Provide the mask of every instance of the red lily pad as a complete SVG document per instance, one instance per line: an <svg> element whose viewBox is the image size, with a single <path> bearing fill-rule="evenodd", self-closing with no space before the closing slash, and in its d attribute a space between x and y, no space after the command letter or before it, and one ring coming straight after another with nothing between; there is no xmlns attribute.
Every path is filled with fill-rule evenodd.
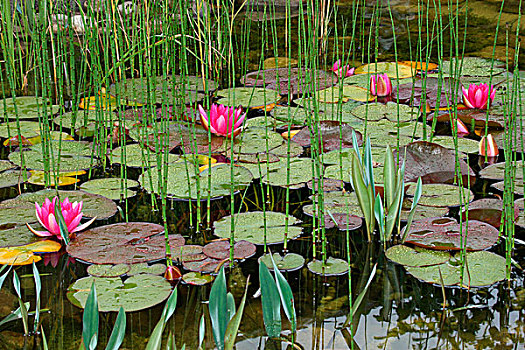
<svg viewBox="0 0 525 350"><path fill-rule="evenodd" d="M210 258L206 258L206 259L199 261L184 262L183 265L184 269L195 272L203 273L218 273L219 267L223 264L228 267L229 263L226 259L222 260Z"/></svg>
<svg viewBox="0 0 525 350"><path fill-rule="evenodd" d="M293 135L292 141L296 142L304 147L311 146L311 142L310 133L317 133L320 134L319 140L322 140L322 151L326 152L342 148L352 148L352 130L355 130L355 132L359 145L362 145L362 134L347 124L334 121L322 121L317 124L315 129L311 132L309 127L306 126L294 136Z"/></svg>
<svg viewBox="0 0 525 350"><path fill-rule="evenodd" d="M290 92L293 94L301 94L310 89L313 85L311 80L316 79L315 90L321 90L331 86L338 82L337 75L320 70L313 71L306 68L275 68L265 70L250 72L240 79L245 86L250 86L265 87L269 89L278 90L281 95L286 95Z"/></svg>
<svg viewBox="0 0 525 350"><path fill-rule="evenodd" d="M394 89L393 96L398 96L395 94L399 93L399 98L401 102L412 106L421 107L422 100L426 95L426 101L430 108L436 108L439 100L439 108L446 108L461 102L462 98L461 89L456 93L456 84L453 79L449 78L442 79L440 93L438 99L438 91L440 86L438 78L429 78L425 79L427 80L418 79L413 83L402 84L397 87L397 92L395 87ZM452 98L454 92L455 97Z"/></svg>
<svg viewBox="0 0 525 350"><path fill-rule="evenodd" d="M494 113L489 110L488 118L487 122L487 111L478 109L465 109L457 111L457 118L461 120L466 125L470 125L474 119L475 126L484 128L487 123L489 128L503 129L505 124L505 117L502 115ZM440 113L437 118L437 122L450 122L452 116L448 113ZM430 113L427 118L428 121L432 121L434 114Z"/></svg>
<svg viewBox="0 0 525 350"><path fill-rule="evenodd" d="M165 244L165 237L161 233L165 232L163 226L151 223L139 222L131 222L127 223L120 223L93 228L77 235L71 242L66 251L72 256L76 258L90 263L101 264L131 264L145 262L162 259L166 257ZM180 234L173 234L169 236L169 243L172 250L175 250L184 244L185 240Z"/></svg>
<svg viewBox="0 0 525 350"><path fill-rule="evenodd" d="M212 242L203 247L203 252L209 257L215 259L222 260L230 258L230 242L227 240L221 240ZM245 259L250 257L254 255L256 251L256 247L254 244L244 240L234 243L234 259Z"/></svg>
<svg viewBox="0 0 525 350"><path fill-rule="evenodd" d="M490 224L496 228L500 228L503 209L503 201L499 199L493 198L485 198L474 201L468 205L468 219L481 221ZM519 215L519 210L518 206L514 205L514 219L517 219ZM466 220L466 216L467 208L464 208L462 212L463 219Z"/></svg>
<svg viewBox="0 0 525 350"><path fill-rule="evenodd" d="M184 245L172 250L172 258L180 262L199 261L206 259L207 256L203 253L203 247L199 245Z"/></svg>
<svg viewBox="0 0 525 350"><path fill-rule="evenodd" d="M462 236L459 223L455 219L448 217L443 217L439 218L429 218L413 222L411 226L405 242L430 249L441 250L458 250L462 249L462 242L469 251L483 250L491 247L497 242L499 235L499 231L494 227L486 223L475 220L468 220L468 232ZM467 225L464 221L461 229L465 230Z"/></svg>
<svg viewBox="0 0 525 350"><path fill-rule="evenodd" d="M424 141L416 141L407 145L404 150L400 150L399 155L400 159L404 160L406 150L405 174L404 178L406 182L416 182L419 176L424 183L452 183L455 178L455 171L456 161L454 152L437 144ZM471 176L473 184L475 174L465 161L460 159L459 162L460 169L466 184L467 176Z"/></svg>

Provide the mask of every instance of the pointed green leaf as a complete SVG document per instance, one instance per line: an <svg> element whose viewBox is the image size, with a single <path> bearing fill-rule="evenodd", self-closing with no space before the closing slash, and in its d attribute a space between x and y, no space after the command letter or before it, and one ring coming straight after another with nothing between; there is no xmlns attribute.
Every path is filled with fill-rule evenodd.
<svg viewBox="0 0 525 350"><path fill-rule="evenodd" d="M33 273L35 284L35 291L36 299L35 308L34 327L34 331L37 332L38 330L40 315L40 303L41 285L41 281L39 272L34 262L32 264Z"/></svg>
<svg viewBox="0 0 525 350"><path fill-rule="evenodd" d="M69 233L63 216L62 213L60 202L60 200L57 200L55 204L55 217L60 229L60 234L63 240L66 245L69 245Z"/></svg>
<svg viewBox="0 0 525 350"><path fill-rule="evenodd" d="M259 262L259 275L261 291L262 306L264 323L267 334L271 338L279 338L282 329L281 320L281 313L280 309L281 305L279 293L276 283L265 263Z"/></svg>
<svg viewBox="0 0 525 350"><path fill-rule="evenodd" d="M126 317L124 309L121 307L118 313L116 321L105 350L118 350L123 341L125 335L126 327Z"/></svg>
<svg viewBox="0 0 525 350"><path fill-rule="evenodd" d="M405 225L401 241L403 244L405 241L407 236L415 214L417 205L421 197L422 191L422 184L421 177L419 177L417 182L416 187L410 212L407 220L407 224Z"/></svg>
<svg viewBox="0 0 525 350"><path fill-rule="evenodd" d="M95 282L93 282L91 288L90 292L86 301L83 316L83 326L82 339L85 349L92 350L96 348L97 342L97 338L99 326L99 319L98 304L96 292ZM94 347L90 346L94 345Z"/></svg>
<svg viewBox="0 0 525 350"><path fill-rule="evenodd" d="M226 329L229 319L227 304L227 297L225 276L224 271L224 267L222 267L217 277L212 286L209 299L209 310L215 344L219 350L224 350L224 338Z"/></svg>
<svg viewBox="0 0 525 350"><path fill-rule="evenodd" d="M228 318L228 322L232 319L235 314L236 311L235 302L233 295L229 292L227 294L227 302Z"/></svg>
<svg viewBox="0 0 525 350"><path fill-rule="evenodd" d="M277 288L280 296L282 305L286 315L292 326L292 333L295 333L296 329L296 316L294 304L294 299L292 291L290 286L276 265L272 255L270 254L274 270Z"/></svg>
<svg viewBox="0 0 525 350"><path fill-rule="evenodd" d="M393 154L389 145L388 145L385 153L384 168L384 194L385 202L389 208L390 203L392 203L394 198L394 192L397 181L396 180L396 171L395 167Z"/></svg>
<svg viewBox="0 0 525 350"><path fill-rule="evenodd" d="M242 318L244 310L246 298L248 293L249 279L247 280L245 292L242 299L238 309L234 316L232 317L227 326L225 334L225 350L233 350L238 331Z"/></svg>
<svg viewBox="0 0 525 350"><path fill-rule="evenodd" d="M160 350L162 341L162 336L164 329L165 325L174 312L176 307L177 299L177 289L175 288L168 299L164 308L160 319L154 329L146 346L146 350Z"/></svg>

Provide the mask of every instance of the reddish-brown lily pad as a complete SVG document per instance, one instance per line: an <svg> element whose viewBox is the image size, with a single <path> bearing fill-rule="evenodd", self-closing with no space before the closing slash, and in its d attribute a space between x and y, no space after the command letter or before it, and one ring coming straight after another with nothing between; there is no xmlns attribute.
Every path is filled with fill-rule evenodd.
<svg viewBox="0 0 525 350"><path fill-rule="evenodd" d="M426 96L426 102L430 108L436 108L439 100L439 108L446 108L461 102L462 101L461 92L461 88L456 94L456 82L451 78L442 79L440 93L438 99L438 91L440 86L439 79L435 78L427 78L426 81L419 79L413 83L401 84L398 88L394 88L393 96L398 96L395 94L399 93L399 98L401 102L406 103L412 106L421 106L423 98ZM452 98L453 91L455 96Z"/></svg>
<svg viewBox="0 0 525 350"><path fill-rule="evenodd" d="M352 148L352 130L354 130L350 125L344 123L340 123L336 121L320 121L312 131L307 125L291 139L304 147L311 146L311 141L310 134L318 134L318 138L321 143L322 139L322 148L320 147L323 152L326 152L343 148ZM362 137L361 133L355 130L356 137L359 145L362 145Z"/></svg>
<svg viewBox="0 0 525 350"><path fill-rule="evenodd" d="M215 259L222 260L230 258L230 242L227 240L221 240L212 242L203 247L203 252L209 257ZM245 259L250 257L254 255L256 251L256 247L254 244L244 240L234 243L234 259Z"/></svg>
<svg viewBox="0 0 525 350"><path fill-rule="evenodd" d="M203 247L199 245L184 245L172 250L172 258L180 262L199 261L206 259L207 256L203 253Z"/></svg>
<svg viewBox="0 0 525 350"><path fill-rule="evenodd" d="M227 259L223 260L215 259L207 257L206 259L199 261L184 262L183 265L184 269L195 272L204 273L218 273L219 268L224 264L224 266L228 266L229 263Z"/></svg>
<svg viewBox="0 0 525 350"><path fill-rule="evenodd" d="M501 223L503 207L503 202L501 199L491 198L485 198L474 201L468 205L468 219L481 221L489 224L499 229ZM517 219L519 215L519 208L514 204L514 219ZM466 220L467 207L462 210L463 219Z"/></svg>
<svg viewBox="0 0 525 350"><path fill-rule="evenodd" d="M131 222L127 223L120 223L93 228L77 235L67 247L67 252L73 257L90 263L101 264L130 264L139 263L162 259L166 257L165 244L164 229L161 225L151 223L139 222ZM184 244L185 240L180 234L173 234L169 236L169 242L170 246L173 251Z"/></svg>
<svg viewBox="0 0 525 350"><path fill-rule="evenodd" d="M406 151L405 174L405 182L415 182L420 177L424 183L450 183L454 182L456 161L454 152L437 144L424 141L416 141L409 144L403 149L399 153L400 160L403 161L405 157L405 149ZM459 159L459 164L461 172L464 178L466 184L467 176L471 176L471 183L473 183L475 174L465 161Z"/></svg>
<svg viewBox="0 0 525 350"><path fill-rule="evenodd" d="M465 109L457 111L457 118L461 120L466 125L471 125L473 119L476 127L482 127L484 128L487 123L489 128L503 129L503 127L505 124L505 117L502 115L494 113L489 111L488 120L487 119L487 111L478 109ZM437 121L442 122L450 122L452 116L448 113L440 113L437 118ZM430 113L427 119L431 122L434 117L434 114Z"/></svg>
<svg viewBox="0 0 525 350"><path fill-rule="evenodd" d="M475 220L468 220L468 232L462 236L459 223L455 219L447 217L429 218L413 222L411 226L405 242L430 249L443 250L458 250L462 249L462 243L468 251L482 250L487 249L497 242L499 235L499 231L489 224ZM461 230L465 231L467 223L463 222Z"/></svg>
<svg viewBox="0 0 525 350"><path fill-rule="evenodd" d="M341 230L356 230L362 226L362 218L358 216L354 215L349 215L345 213L332 213L332 216L328 215L325 215L325 228L331 228L337 226ZM335 222L332 220L335 219Z"/></svg>

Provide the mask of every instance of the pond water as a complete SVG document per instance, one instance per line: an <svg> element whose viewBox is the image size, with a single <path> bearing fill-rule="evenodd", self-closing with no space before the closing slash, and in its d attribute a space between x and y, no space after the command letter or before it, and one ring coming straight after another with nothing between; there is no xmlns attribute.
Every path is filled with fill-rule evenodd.
<svg viewBox="0 0 525 350"><path fill-rule="evenodd" d="M497 40L493 40L499 15L500 1L469 1L465 56L477 57L472 61L465 60L465 70L476 74L461 76L461 83L488 82L494 43L496 44L494 58L501 60L494 66L499 74L492 78L497 87L497 96L489 119L496 124L488 124L500 147L500 156L494 161L503 164L501 170L488 174L483 159L477 156L480 132L485 126L480 118L460 112L473 126L469 136L460 144L462 154L448 153L434 145L412 157L424 160L407 159L407 175L448 180L435 182L458 183L453 169L457 156L464 186L474 191L469 199L504 197L502 189L492 186L504 178L514 184L519 214L513 237L517 238L512 257L514 262L509 279L497 278L489 286L460 288L453 278L460 272L443 270L444 288L434 277L429 284L414 270L388 259L377 232L368 242L366 229L359 228L346 231L334 225L330 216L325 216L326 230L312 217L312 186L305 183L312 179L312 157L325 168L325 186L333 185L332 192L322 193L325 207L340 216L338 226L344 228L342 221L357 205L356 197L353 209L329 201L345 201L352 188L349 181L351 163L344 161L352 156L337 151L344 142L346 147L351 143L347 130L327 124L332 134L322 134L326 154L332 150L330 161L317 154L316 147L301 147L300 138L293 138L295 148L287 152L288 143L278 135L289 131L286 122L268 119L281 112L288 116L288 107L274 107L268 90L259 109L257 103L246 105L239 99L252 92L237 91L237 104L230 100L229 92L219 91L218 96L232 105L243 105L248 111L243 143L232 146L238 156L242 149L256 149L243 155L250 160L238 163L250 171L240 171L234 177L237 187L231 188L232 166L220 166L200 172L193 162L172 163L167 153L178 158L183 153L192 154L191 146L198 146L199 153L218 155L215 158L224 163L232 152L221 138L208 138L208 132L196 132L186 122L179 124L165 115L175 116L177 108L184 109L184 102L168 113L169 103L147 99L145 110L133 110L130 101L125 108L128 112L119 126L110 120L107 128L101 127L99 113L92 126L71 130L71 121L68 126L59 119L65 113L78 110L79 98L93 96L104 86L119 99L134 99L124 95L122 86L111 89L106 74L110 61L114 64L126 53L117 52L126 40L136 40L101 31L99 39L87 39L87 34L59 44L49 41L47 48L59 48L65 57L57 58L56 53L46 51L41 58L35 50L35 61L49 64L48 56L59 60L65 68L54 72L42 70L43 63L23 76L17 67L10 67L2 61L2 82L5 97L13 92L30 95L42 88L65 107L61 112L53 111L59 122L53 123L52 118L38 118L41 111L28 121L40 121L40 124L24 125L10 124L9 132L5 124L0 125L2 141L17 134L12 130L26 128L21 135L29 139L42 133L49 125L54 131L63 130L98 146L84 151L79 144L74 152L61 145L64 154L60 160L50 160L50 168L60 167L61 170L89 170L83 174L72 174L79 182L59 187L61 190L78 190L89 179L126 177L140 182L129 187L138 193L124 201L97 200L83 196L86 217L99 216L91 228L124 222L165 223L170 234L182 234L187 244L204 245L218 238L217 222L231 214L232 204L236 213L268 211L287 213L301 221L294 224L292 217L286 229L282 218L274 221L260 215L236 226L236 232L248 231L268 220L267 228L280 225L278 244L269 245L272 252L301 254L308 263L322 257L322 249L326 249L326 256L346 260L350 251L350 272L327 277L311 272L306 265L284 274L292 289L297 313L297 332L292 336L290 324L283 313L283 340L267 339L260 297L257 296L259 287L258 260L265 252L262 244L258 244L254 255L225 268L228 289L239 304L249 277L245 309L236 343L236 349L525 349L525 278L522 269L525 266L522 169L518 164L514 183L505 172L505 159L521 160L522 129L513 130L519 137L504 148L504 127L508 127L506 106L510 103L501 97L515 81L505 73L506 68L514 73L514 61L517 58L521 68L521 54L515 55L516 27L519 24L519 1L505 1ZM351 35L351 19L358 13L353 54L345 58L354 67L373 61L377 50L377 62L415 61L428 55L430 62L438 63L439 56L445 60L459 52L465 23L463 4L449 4L447 0L432 5L414 1L390 1L391 13L386 1L340 1L337 15L333 14L327 26L326 52L321 49L314 66L325 71L327 78L320 78L315 84L332 86L331 64L348 48ZM294 7L291 19L281 19L284 8L259 7L259 12L240 12L233 26L232 56L237 67L233 74L227 64L210 66L205 71L219 81L219 90L242 85L246 73L260 69L262 57L290 56L289 59L303 60L313 54L302 28L311 18ZM73 305L66 295L75 281L88 276L87 264L69 256L66 250L41 256L44 258L36 264L42 278L41 307L46 310L40 316L49 349L77 349L82 341L83 309ZM343 82L352 89L347 98L330 106L345 111L338 116L360 133L371 138L374 160L382 164L387 144L394 148L422 137L423 116L416 120L409 115L419 111L419 107L402 114L407 117L404 131L394 130L389 122L400 116L399 105L376 113L385 117L375 119L367 94L370 78L359 79L357 74ZM210 284L200 286L181 282L177 284L178 300L174 315L166 325L165 340L171 331L179 348L186 343L186 349L198 349L200 316L206 315L206 334L203 348L215 348L207 302L210 296ZM16 196L42 190L44 186L20 181L23 176L18 170L14 184L11 176L0 194L2 201L18 198L17 202L0 202L0 224L4 230L26 222L36 222L32 203L54 195L54 192L24 201ZM164 54L163 50L147 46L148 54L140 55L121 74L135 78L140 74L150 77L169 73L155 66L169 65L179 58L190 76L202 71L192 53ZM127 328L121 349L144 349L163 311L164 302L141 311L127 312ZM423 186L424 216L459 217L458 188ZM26 336L20 319L0 326L0 349L42 349L42 334ZM507 252L504 239L483 247L494 255L483 255L480 261L472 265L473 279L485 281L483 274L492 275L491 265L495 271L501 268L501 260L492 260L496 254L504 260ZM28 169L46 168L45 146L21 154L13 147L2 146L2 158L17 164L23 156ZM21 280L22 300L31 302L30 310L34 310L37 292L30 265L15 268ZM10 274L0 291L0 319L19 306ZM107 344L117 312L100 313L99 348ZM142 148L137 159L127 159L122 166L122 158L127 156L117 148L124 138L127 144L137 144L137 140L150 146ZM153 184L163 175L154 170L141 169L145 159L154 154L152 162L169 172L164 190ZM163 97L172 93L175 89L167 91L169 83L175 82L164 75L158 83L147 79L150 87ZM280 162L271 171L277 177L269 179L262 169L273 164L252 155L271 148L274 152L261 153L259 157L273 157ZM446 115L437 122L436 135L451 136L451 128ZM199 200L188 201L195 188L185 184L201 174ZM2 247L28 243L27 232L19 233L23 242L9 240L1 233ZM121 185L98 189L100 195L120 197ZM500 208L486 207L483 215L499 224ZM110 258L113 249L103 250L97 246L90 253L100 255L96 259ZM352 305L362 291L367 290L358 308L354 309L352 323L348 318ZM193 97L185 103L203 100L205 94L197 88L187 93ZM177 30L169 27L170 21L180 22L180 17L159 18L168 28L163 29L175 35ZM289 241L286 247L282 243L284 230L293 237L293 232L300 231L299 237ZM308 108L308 104L295 99L284 106ZM411 77L393 84L410 84L404 91L416 89ZM383 164L375 168L376 181L382 182ZM377 100L386 106L392 106L396 99L391 97ZM295 163L287 179L287 153ZM158 298L147 286L138 293L146 293L146 298ZM275 10L276 21L258 21ZM439 18L444 19L442 36L436 35ZM166 195L166 218L161 209L163 202L159 193ZM112 258L114 263L129 258L125 253ZM140 27L141 40L147 41L147 28ZM49 40L45 33L32 39L40 42ZM100 114L101 103L108 100L92 99ZM206 184L208 172L219 182ZM230 238L229 224L222 230L223 237ZM298 117L293 124L303 126L308 122ZM366 108L365 119L353 108ZM216 198L206 202L208 187ZM200 33L194 26L187 41ZM212 55L227 57L228 48ZM122 138L123 126L129 127L129 136ZM185 115L197 119L198 112L191 110ZM113 40L123 40L115 46L103 47ZM260 242L265 229L254 231ZM81 254L90 249L90 244L81 245ZM413 199L414 190L407 189L407 199ZM431 131L431 114L424 133ZM321 100L335 99L322 94L316 95ZM129 21L144 24L140 16ZM39 77L46 76L55 82L45 82ZM160 148L165 151L160 157L154 153ZM518 151L506 154L501 149L512 149ZM371 284L366 286L371 274L375 271ZM216 37L202 38L202 44ZM85 54L90 57L89 64L84 63ZM186 274L187 266L177 265ZM194 18L190 22L206 26ZM382 67L390 72L397 70L391 67ZM24 79L37 83L24 85ZM324 106L326 115L334 112ZM32 58L24 57L20 62L28 62ZM72 49L60 45L71 43ZM129 285L117 289L134 289ZM191 80L197 86L202 80ZM108 158L106 163L95 158ZM147 71L153 65L157 71ZM459 262L452 258L451 266ZM181 37L173 45L180 45ZM427 169L421 173L418 166ZM101 119L108 123L107 115Z"/></svg>

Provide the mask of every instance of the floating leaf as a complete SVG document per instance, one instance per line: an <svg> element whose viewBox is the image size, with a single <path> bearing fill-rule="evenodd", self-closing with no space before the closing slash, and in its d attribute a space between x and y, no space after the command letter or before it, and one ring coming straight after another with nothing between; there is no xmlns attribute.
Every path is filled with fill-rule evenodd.
<svg viewBox="0 0 525 350"><path fill-rule="evenodd" d="M217 273L219 268L224 265L228 267L229 263L227 260L221 260L210 258L205 258L207 259L196 261L187 261L183 262L183 266L186 270L200 273L204 274Z"/></svg>
<svg viewBox="0 0 525 350"><path fill-rule="evenodd" d="M251 127L244 130L241 135L234 140L233 149L234 153L253 154L267 152L283 144L283 138L278 133L267 130L264 128L259 128Z"/></svg>
<svg viewBox="0 0 525 350"><path fill-rule="evenodd" d="M80 99L79 107L82 109L91 110L100 110L98 109L107 110L115 110L118 106L117 99L113 96L106 92L106 88L102 88L97 94L96 96L85 97Z"/></svg>
<svg viewBox="0 0 525 350"><path fill-rule="evenodd" d="M136 180L117 178L99 178L101 179L96 179L85 182L79 188L87 192L97 194L108 198L114 200L129 198L134 196L137 193L129 188L131 188L139 186L139 184Z"/></svg>
<svg viewBox="0 0 525 350"><path fill-rule="evenodd" d="M463 220L466 220L467 216L467 209L468 211L468 219L481 221L489 224L495 227L495 228L499 228L501 223L503 212L503 202L501 199L491 198L485 198L476 200L469 204L468 207L464 207L462 211ZM518 218L519 214L519 208L515 204L514 209L514 220Z"/></svg>
<svg viewBox="0 0 525 350"><path fill-rule="evenodd" d="M468 250L481 250L489 248L495 244L499 237L499 231L489 224L475 220L469 220L468 223L462 223L462 228L454 218L442 217L444 218L431 218L419 220L413 222L404 242L420 246L426 248L441 250L460 250L463 246ZM468 225L468 232L465 231Z"/></svg>
<svg viewBox="0 0 525 350"><path fill-rule="evenodd" d="M130 265L130 269L127 273L128 276L131 276L140 274L163 275L166 269L166 264L157 264L149 265L146 263L136 263L138 264L134 264Z"/></svg>
<svg viewBox="0 0 525 350"><path fill-rule="evenodd" d="M58 186L65 186L74 184L80 181L77 176L86 174L86 170L77 170L79 171L65 172L58 172ZM28 181L30 183L35 185L46 186L46 172L42 171L34 170L30 170L31 176ZM48 175L49 186L56 186L56 172L50 171Z"/></svg>
<svg viewBox="0 0 525 350"><path fill-rule="evenodd" d="M58 112L60 108L58 105L50 105L50 102L36 96L20 96L13 98L5 98L1 104L0 102L0 117L2 120L9 119L31 119L44 118L44 108L45 106L47 117Z"/></svg>
<svg viewBox="0 0 525 350"><path fill-rule="evenodd" d="M70 255L76 258L87 262L99 264L116 264L123 263L130 264L157 260L165 258L166 250L165 245L164 230L163 226L151 223L137 222L128 222L102 226L87 230L77 235L68 246L67 250ZM168 236L171 249L175 249L184 244L184 238L177 234L173 234Z"/></svg>
<svg viewBox="0 0 525 350"><path fill-rule="evenodd" d="M94 281L96 287L98 302L100 312L118 311L122 307L127 312L131 312L149 308L162 302L168 298L171 293L171 285L163 277L146 274L140 274L128 278L123 282L119 277L111 278L105 278L89 276L79 279L68 287L67 297L73 305L83 308Z"/></svg>
<svg viewBox="0 0 525 350"><path fill-rule="evenodd" d="M512 192L518 195L524 195L525 191L524 190L524 185L523 180L517 179L516 178L513 185L512 186ZM502 192L504 192L505 188L505 181L501 181L493 184L490 186Z"/></svg>
<svg viewBox="0 0 525 350"><path fill-rule="evenodd" d="M211 242L204 246L202 251L209 257L215 259L222 260L230 258L230 242L225 240ZM245 259L250 257L254 255L256 251L256 246L252 243L243 240L235 242L233 249L233 259Z"/></svg>
<svg viewBox="0 0 525 350"><path fill-rule="evenodd" d="M348 262L344 260L330 257L326 259L325 265L322 260L316 260L312 261L307 264L308 269L312 272L324 276L337 276L345 274L348 272Z"/></svg>
<svg viewBox="0 0 525 350"><path fill-rule="evenodd" d="M415 75L417 73L411 67L404 65L400 65L396 62L380 62L376 63L372 63L361 66L355 69L354 73L357 75L362 74L382 74L386 73L390 78L395 78L400 79L405 78L409 78Z"/></svg>
<svg viewBox="0 0 525 350"><path fill-rule="evenodd" d="M3 123L0 124L0 137L5 138L10 138L17 135L21 135L28 139L33 137L40 136L41 131L39 122L29 121L21 120L23 121L15 121Z"/></svg>
<svg viewBox="0 0 525 350"><path fill-rule="evenodd" d="M389 248L386 252L386 257L396 263L406 266L412 266L416 267L427 266L442 264L448 261L451 257L450 253L446 252L420 248L419 247L413 248L403 245L396 245Z"/></svg>
<svg viewBox="0 0 525 350"><path fill-rule="evenodd" d="M332 121L323 121L316 124L312 131L308 126L305 127L291 139L293 141L304 147L310 146L312 142L311 139L311 134L317 135L317 139L320 141L319 146L320 151L325 152L336 150L342 148L352 148L352 131L355 132L359 145L362 145L362 136L360 132L354 130L351 126Z"/></svg>
<svg viewBox="0 0 525 350"><path fill-rule="evenodd" d="M305 262L305 258L299 254L293 253L288 253L282 256L278 253L273 253L273 258L276 265L280 271L286 271L288 272L297 270L303 267ZM267 266L269 270L273 271L273 265L269 254L265 254L258 258L258 261L260 264L263 263Z"/></svg>
<svg viewBox="0 0 525 350"><path fill-rule="evenodd" d="M0 248L0 265L27 265L41 260L42 258L38 255L33 254L35 253L43 253L56 252L63 248L61 244L55 241L47 240L41 240L36 242L21 246L17 246Z"/></svg>
<svg viewBox="0 0 525 350"><path fill-rule="evenodd" d="M164 162L164 154L156 153L148 148L143 147L139 144L129 144L122 147L118 147L112 150L110 157L111 163L118 164L123 164L128 167L145 168L156 167L159 160L162 165ZM181 156L169 153L167 159L167 163L174 163L180 159Z"/></svg>
<svg viewBox="0 0 525 350"><path fill-rule="evenodd" d="M0 226L0 247L9 247L25 245L42 239L35 235L28 229L26 225L22 224L17 225L9 224ZM45 231L45 228L39 226L34 229L41 231L41 230ZM32 220L36 221L36 218Z"/></svg>
<svg viewBox="0 0 525 350"><path fill-rule="evenodd" d="M366 102L375 100L377 96L371 95L368 89L367 89L353 85L337 85L316 92L315 96L318 101L322 103L331 103L335 104L341 102L345 103L350 99L361 102Z"/></svg>
<svg viewBox="0 0 525 350"><path fill-rule="evenodd" d="M463 57L459 58L454 58L450 60L443 60L440 69L444 75L455 76L458 72L454 71L461 65L461 75L464 76L487 77L505 72L505 63L498 60L494 60L478 57Z"/></svg>
<svg viewBox="0 0 525 350"><path fill-rule="evenodd" d="M440 145L446 148L453 150L457 149L461 153L477 154L479 149L479 142L475 140L464 138L457 138L457 148L454 144L454 138L451 136L436 136L432 138L432 142ZM463 157L460 153L458 157Z"/></svg>
<svg viewBox="0 0 525 350"><path fill-rule="evenodd" d="M466 288L473 287L481 287L491 285L506 278L506 262L504 258L491 252L483 251L477 251L475 252L467 252L463 280L463 282L460 277L461 263L459 259L453 258L444 264L422 267L406 267L407 271L415 277L426 282L441 285L440 271L445 286L458 285Z"/></svg>
<svg viewBox="0 0 525 350"><path fill-rule="evenodd" d="M29 172L24 170L7 170L0 173L0 188L15 186L25 183L33 175Z"/></svg>
<svg viewBox="0 0 525 350"><path fill-rule="evenodd" d="M185 262L196 261L200 261L206 259L207 255L203 253L203 247L199 245L183 245L177 249L172 251L172 259L179 261L180 263Z"/></svg>
<svg viewBox="0 0 525 350"><path fill-rule="evenodd" d="M392 102L387 102L387 104L379 103L375 103L365 104L358 106L351 111L353 115L363 120L369 121L377 121L382 119L386 119L395 122L405 122L417 120L420 114L419 109L405 105Z"/></svg>
<svg viewBox="0 0 525 350"><path fill-rule="evenodd" d="M433 109L438 107L441 109L448 109L462 101L461 89L457 90L457 81L454 79L443 79L428 77L424 79L417 78L414 82L410 82L394 87L393 96L399 96L400 101L414 107L418 107L421 109L426 110L427 106ZM424 99L425 106L422 105Z"/></svg>
<svg viewBox="0 0 525 350"><path fill-rule="evenodd" d="M500 181L505 179L505 174L507 170L507 165L504 161L499 163L496 163L488 166L484 169L480 170L479 175L482 179L495 180L500 180ZM521 161L511 162L511 166L516 169L515 175L515 179L519 180L523 180L523 162Z"/></svg>
<svg viewBox="0 0 525 350"><path fill-rule="evenodd" d="M301 222L290 214L286 220L286 215L282 213L269 211L265 212L255 211L253 212L248 212L235 215L235 230L234 234L235 240L245 240L254 244L259 245L264 244L264 238L266 235L266 243L271 244L282 243L285 238L285 222L288 221L288 230L287 239L292 239L298 237L302 232L302 228L294 225ZM219 220L214 223L214 234L222 238L230 238L231 216L227 216Z"/></svg>
<svg viewBox="0 0 525 350"><path fill-rule="evenodd" d="M442 207L450 206L451 207L460 205L472 201L474 197L474 193L468 189L459 187L460 186L445 184L424 184L422 187L422 195L417 205L425 206ZM413 196L416 187L415 183L411 183L406 191L406 195ZM462 190L465 195L460 195Z"/></svg>
<svg viewBox="0 0 525 350"><path fill-rule="evenodd" d="M312 161L308 158L293 158L288 162L284 159L278 162L269 164L268 169L262 177L262 182L275 186L298 188L303 187L305 183L312 179Z"/></svg>
<svg viewBox="0 0 525 350"><path fill-rule="evenodd" d="M272 105L278 102L281 98L278 91L262 88L240 87L235 88L225 89L217 91L217 95L221 98L216 102L219 104L236 107L240 105L245 108L261 108L266 107L266 110L271 110Z"/></svg>
<svg viewBox="0 0 525 350"><path fill-rule="evenodd" d="M89 275L96 277L118 277L124 275L130 271L130 265L124 264L111 265L111 264L95 264L88 266L87 271Z"/></svg>
<svg viewBox="0 0 525 350"><path fill-rule="evenodd" d="M191 272L184 274L182 277L183 281L191 285L204 285L213 282L214 278L212 275L208 274L204 274L197 272Z"/></svg>

